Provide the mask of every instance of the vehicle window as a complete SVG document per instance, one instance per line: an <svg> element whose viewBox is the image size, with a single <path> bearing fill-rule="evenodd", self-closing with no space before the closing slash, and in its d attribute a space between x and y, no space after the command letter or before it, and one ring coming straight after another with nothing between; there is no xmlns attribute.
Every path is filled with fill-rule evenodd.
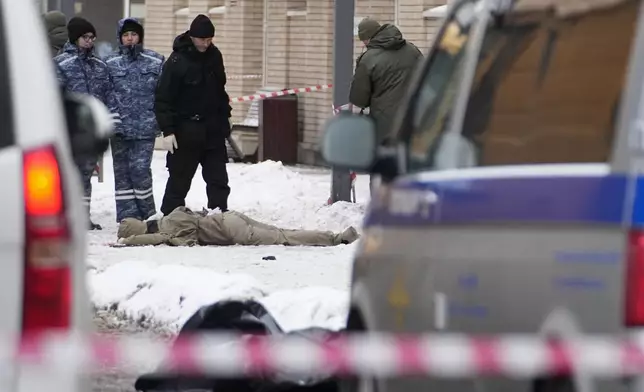
<svg viewBox="0 0 644 392"><path fill-rule="evenodd" d="M5 53L6 47L4 40L5 34L3 19L2 5L0 3L0 148L11 146L15 143L13 127L13 117L11 101L11 89L9 71L9 66L8 62L9 56Z"/></svg>
<svg viewBox="0 0 644 392"><path fill-rule="evenodd" d="M464 120L462 134L475 147L478 166L557 163L605 162L610 158L619 99L623 89L637 16L637 2L627 2L613 8L590 12L565 20L544 14L518 15L506 15L501 25L498 18L489 26L480 54ZM433 169L436 151L441 143L438 137L444 128L447 116L433 116L429 113L439 113L444 102L451 104L453 98L447 89L438 93L437 98L423 109L424 118L418 123L410 142L410 169ZM453 71L457 76L458 66L455 62Z"/></svg>
<svg viewBox="0 0 644 392"><path fill-rule="evenodd" d="M458 88L464 57L465 49L469 40L470 27L473 21L474 9L473 3L466 3L457 9L452 18L447 21L442 33L438 39L429 64L425 71L425 77L421 80L411 113L412 117L411 126L414 131L409 137L409 162L412 167L425 167L431 158L433 146L447 126L452 105Z"/></svg>

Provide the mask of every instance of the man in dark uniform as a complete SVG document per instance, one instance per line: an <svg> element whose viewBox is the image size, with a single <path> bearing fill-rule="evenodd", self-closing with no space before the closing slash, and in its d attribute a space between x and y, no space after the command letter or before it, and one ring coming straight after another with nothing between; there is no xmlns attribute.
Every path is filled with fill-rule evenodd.
<svg viewBox="0 0 644 392"><path fill-rule="evenodd" d="M229 96L225 90L226 76L221 51L211 43L215 33L214 25L206 15L198 15L191 24L190 30L175 38L172 53L164 65L156 92L155 103L156 118L163 135L163 145L168 152L166 160L169 175L161 208L162 214L167 215L178 207L185 205L185 200L198 165L202 165L202 176L207 185L208 208L225 211L229 208L227 202L230 191L226 166L228 160L225 141L231 131L230 118L232 109L229 103Z"/></svg>

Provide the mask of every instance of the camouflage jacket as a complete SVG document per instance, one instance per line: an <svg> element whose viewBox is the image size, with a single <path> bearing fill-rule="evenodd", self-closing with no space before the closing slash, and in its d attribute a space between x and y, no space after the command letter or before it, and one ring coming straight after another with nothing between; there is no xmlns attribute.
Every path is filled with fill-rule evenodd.
<svg viewBox="0 0 644 392"><path fill-rule="evenodd" d="M113 94L113 84L106 63L95 55L93 50L86 52L79 49L76 45L72 44L68 41L64 46L61 54L55 57L54 61L59 82L66 92L85 93L90 94L103 102L113 114L118 114L118 112Z"/></svg>
<svg viewBox="0 0 644 392"><path fill-rule="evenodd" d="M132 47L120 45L118 51L105 58L114 84L114 95L122 123L116 129L116 133L127 139L153 139L160 133L154 111L155 91L164 61L164 57L156 52L143 48L143 43ZM136 19L127 18L119 21L117 32L119 40L124 23L128 21L139 23Z"/></svg>

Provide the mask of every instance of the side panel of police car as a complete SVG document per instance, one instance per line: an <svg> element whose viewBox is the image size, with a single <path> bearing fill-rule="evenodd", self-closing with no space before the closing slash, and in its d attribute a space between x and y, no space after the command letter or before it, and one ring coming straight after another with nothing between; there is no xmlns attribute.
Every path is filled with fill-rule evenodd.
<svg viewBox="0 0 644 392"><path fill-rule="evenodd" d="M618 332L624 330L628 301L632 308L636 298L644 298L644 287L631 287L631 299L624 296L627 263L643 263L641 250L626 249L630 234L639 234L630 229L630 207L625 203L624 222L610 225L525 225L515 222L512 226L481 224L425 225L416 227L392 228L382 225L368 226L354 266L352 295L354 315L365 329L401 332L420 332L433 331L475 333L522 332L566 336L587 332ZM605 172L633 175L636 159L642 156L642 146L633 149L631 134L635 124L643 120L641 96L644 84L644 37L640 10L637 36L632 45L634 55L631 61L612 158ZM500 380L485 381L424 383L420 380L379 382L380 391L399 390L427 390L438 387L442 390L507 390L518 391L532 389L532 383ZM434 222L440 221L441 193L436 187L432 192L431 174L411 173L386 186L392 209L415 214L409 206L422 206L423 192L411 191L404 185L426 178L425 189L436 195ZM566 287L566 283L574 280L601 282L594 287ZM620 390L629 384L603 382L595 386ZM630 180L626 193L633 197L635 182ZM486 168L465 169L474 177ZM617 254L622 258L617 262L592 262L610 259ZM576 388L583 388L587 380L576 378ZM601 173L603 165L597 164L591 171ZM562 167L564 174L575 169Z"/></svg>
<svg viewBox="0 0 644 392"><path fill-rule="evenodd" d="M61 101L40 15L32 1L2 0L0 12L2 27L2 57L8 67L0 77L10 81L1 100L10 100L12 107L12 127L5 125L2 132L12 133L12 145L0 146L0 181L3 185L3 223L0 227L0 257L2 261L0 330L3 335L14 336L49 328L60 328L88 332L91 327L90 309L86 284L85 246L86 220L81 198L80 181L72 160ZM80 377L49 373L23 366L15 369L19 372L4 372L1 380L2 389L20 391L44 390L55 391L85 390L85 380Z"/></svg>

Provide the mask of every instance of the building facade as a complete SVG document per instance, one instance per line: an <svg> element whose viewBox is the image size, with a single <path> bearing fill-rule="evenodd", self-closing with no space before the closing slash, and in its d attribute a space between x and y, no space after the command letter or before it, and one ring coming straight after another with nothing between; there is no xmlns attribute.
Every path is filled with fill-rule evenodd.
<svg viewBox="0 0 644 392"><path fill-rule="evenodd" d="M215 43L222 51L230 78L227 88L231 97L251 94L263 88L280 89L333 83L333 58L334 4L333 0L144 0L132 0L131 15L145 18L147 46L166 55L170 53L174 37L187 30L190 22L198 14L209 15L216 27ZM394 23L399 26L405 38L426 52L432 42L441 22L440 12L431 12L445 5L445 0L356 0L355 16L356 24L364 17L372 17L383 23ZM328 90L299 95L299 161L308 164L320 164L319 141L324 123L332 114L332 92ZM233 103L234 121L241 122L247 114L249 103ZM355 58L362 52L362 44L355 38ZM242 74L249 78L241 79Z"/></svg>
<svg viewBox="0 0 644 392"><path fill-rule="evenodd" d="M146 46L167 56L171 53L174 37L188 29L190 21L198 14L208 15L216 26L215 43L223 53L229 79L227 89L231 97L251 94L262 89L279 89L331 84L333 79L334 0L74 0L39 0L43 5L58 2L73 3L75 12L90 19L97 27L99 40L114 43L116 22L122 16L132 16L143 20L146 30L145 38ZM432 42L441 22L441 12L432 12L445 6L446 0L355 0L355 26L363 18L368 16L384 23L394 23L400 28L405 38L426 52ZM332 92L328 90L299 95L299 162L311 164L321 163L318 144L324 123L332 114ZM242 122L248 111L249 103L233 103L234 122ZM356 36L354 54L356 59L363 49Z"/></svg>

